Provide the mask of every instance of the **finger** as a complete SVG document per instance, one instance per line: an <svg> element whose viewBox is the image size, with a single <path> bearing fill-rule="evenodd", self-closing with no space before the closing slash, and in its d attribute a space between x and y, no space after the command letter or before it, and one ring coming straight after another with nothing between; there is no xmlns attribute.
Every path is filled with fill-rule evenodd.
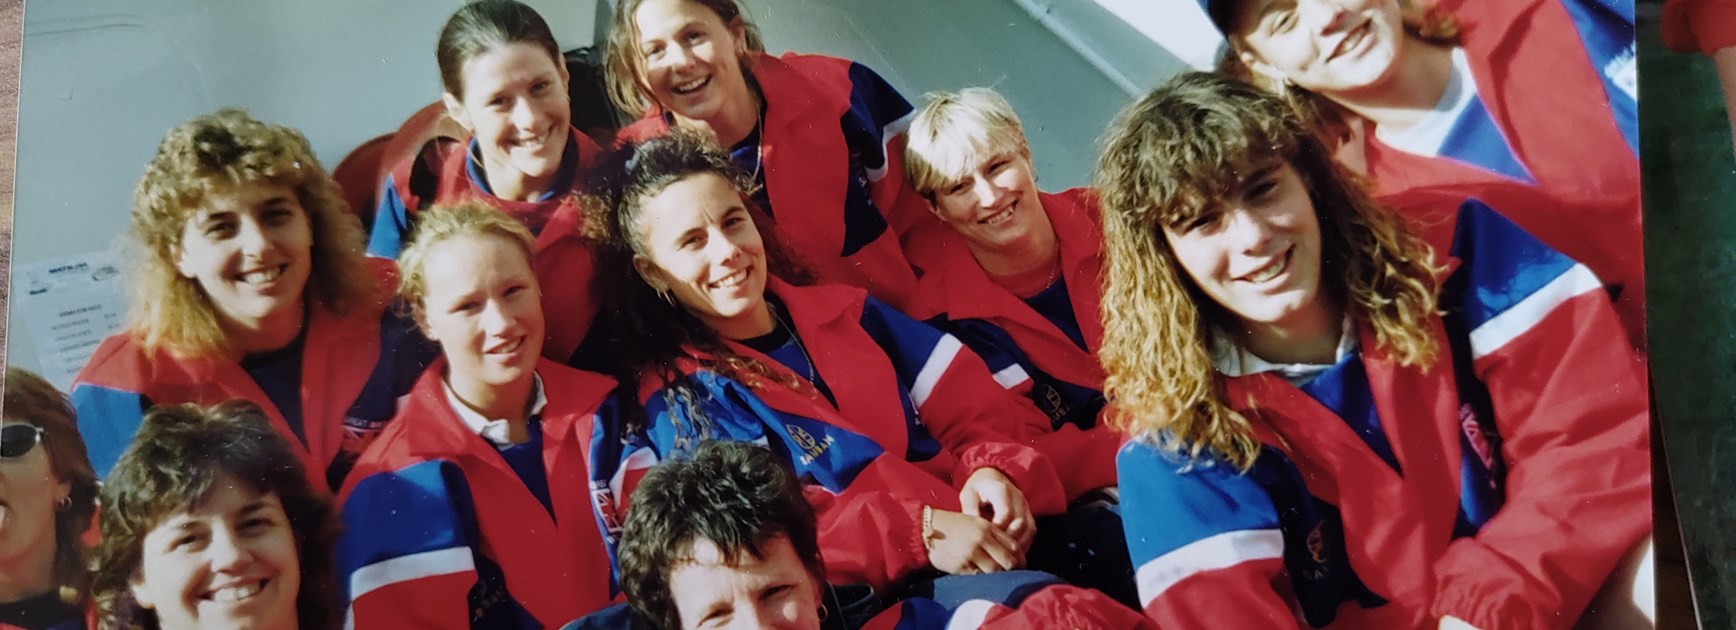
<svg viewBox="0 0 1736 630"><path fill-rule="evenodd" d="M981 554L986 556L991 565L987 570L994 571L1010 570L1016 568L1019 564L1019 555L1013 547L1009 545L1009 541L998 539L984 540L978 547Z"/></svg>
<svg viewBox="0 0 1736 630"><path fill-rule="evenodd" d="M961 507L961 512L968 515L976 516L980 516L982 508L982 502L978 494L974 488L968 485L961 490L959 496Z"/></svg>

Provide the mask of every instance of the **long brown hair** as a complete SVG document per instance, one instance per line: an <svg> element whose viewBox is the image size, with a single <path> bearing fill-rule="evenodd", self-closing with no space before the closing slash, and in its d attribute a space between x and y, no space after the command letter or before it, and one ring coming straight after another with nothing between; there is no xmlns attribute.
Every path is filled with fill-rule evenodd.
<svg viewBox="0 0 1736 630"><path fill-rule="evenodd" d="M1102 199L1108 270L1102 310L1105 334L1099 357L1106 371L1105 392L1113 408L1112 420L1126 431L1198 458L1209 451L1244 469L1252 464L1260 446L1248 420L1224 398L1208 348L1211 320L1223 318L1220 307L1197 288L1180 267L1163 232L1209 211L1240 189L1242 175L1282 162L1300 173L1320 222L1322 249L1321 290L1343 300L1349 317L1372 326L1379 346L1403 366L1427 366L1438 350L1428 322L1436 313L1437 272L1431 247L1406 229L1397 215L1377 205L1354 177L1335 162L1316 136L1281 99L1250 84L1216 74L1189 73L1176 77L1123 111L1110 128L1098 162L1096 184Z"/></svg>

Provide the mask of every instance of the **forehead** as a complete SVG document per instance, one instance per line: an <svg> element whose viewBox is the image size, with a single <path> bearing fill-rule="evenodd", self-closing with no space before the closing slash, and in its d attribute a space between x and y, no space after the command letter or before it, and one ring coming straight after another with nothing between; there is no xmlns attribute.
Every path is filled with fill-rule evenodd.
<svg viewBox="0 0 1736 630"><path fill-rule="evenodd" d="M732 599L740 592L749 592L775 582L803 581L807 579L807 570L787 538L779 536L762 543L760 550L763 557L757 558L744 550L731 558L709 540L694 541L689 547L688 560L678 564L670 571L669 583L679 609L687 610L704 607L716 602Z"/></svg>
<svg viewBox="0 0 1736 630"><path fill-rule="evenodd" d="M489 48L466 61L463 67L463 75L467 92L489 92L514 83L535 79L543 79L558 73L560 69L545 48L529 42L511 42Z"/></svg>
<svg viewBox="0 0 1736 630"><path fill-rule="evenodd" d="M172 530L190 522L205 521L218 521L232 517L255 505L269 511L283 512L282 504L276 493L261 492L251 484L240 481L228 473L219 473L207 493L185 508L171 513L162 519L152 531L152 535Z"/></svg>
<svg viewBox="0 0 1736 630"><path fill-rule="evenodd" d="M685 229L703 224L727 211L744 207L740 193L723 177L715 173L703 172L682 177L658 190L645 195L640 201L642 222L648 230L655 232L665 229Z"/></svg>
<svg viewBox="0 0 1736 630"><path fill-rule="evenodd" d="M724 23L721 17L710 8L690 0L645 0L634 11L634 22L640 41L652 41L668 37L677 31L691 25L706 27L722 28Z"/></svg>
<svg viewBox="0 0 1736 630"><path fill-rule="evenodd" d="M209 186L193 213L194 216L231 212L242 212L255 210L272 202L286 202L299 205L293 189L288 186L267 180L256 180L235 184L224 182L215 182Z"/></svg>
<svg viewBox="0 0 1736 630"><path fill-rule="evenodd" d="M531 275L529 258L520 245L504 236L492 234L455 236L434 244L426 255L423 270L430 296L454 292L462 292L498 279Z"/></svg>

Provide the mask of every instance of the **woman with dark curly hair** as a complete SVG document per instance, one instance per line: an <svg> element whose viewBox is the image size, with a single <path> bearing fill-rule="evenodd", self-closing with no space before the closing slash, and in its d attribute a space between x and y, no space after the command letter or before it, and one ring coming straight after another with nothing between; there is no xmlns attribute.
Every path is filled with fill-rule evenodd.
<svg viewBox="0 0 1736 630"><path fill-rule="evenodd" d="M1479 201L1444 194L1404 198L1417 224L1374 202L1284 102L1259 88L1216 74L1182 74L1129 107L1110 128L1098 166L1108 263L1102 360L1115 421L1134 438L1117 456L1123 514L1144 610L1165 627L1372 627L1564 628L1578 620L1600 585L1630 575L1623 554L1648 549L1650 484L1646 387L1600 283L1586 267L1544 245Z"/></svg>
<svg viewBox="0 0 1736 630"><path fill-rule="evenodd" d="M76 379L70 393L97 475L104 478L138 428L143 411L154 405L249 400L261 405L273 426L285 435L317 484L335 488L366 443L380 431L431 352L388 307L396 281L392 262L366 258L360 227L301 132L254 119L240 110L228 109L190 120L168 132L135 191L132 232L138 248L132 311L127 329L103 341Z"/></svg>
<svg viewBox="0 0 1736 630"><path fill-rule="evenodd" d="M102 486L101 539L96 552L92 588L101 628L135 630L210 628L300 630L329 630L341 626L334 600L334 548L338 527L326 492L310 483L300 456L256 404L232 400L206 409L188 404L155 408L146 415L137 435Z"/></svg>
<svg viewBox="0 0 1736 630"><path fill-rule="evenodd" d="M84 535L92 523L98 486L77 430L72 408L64 395L39 376L21 369L7 368L4 399L4 421L0 423L0 628L16 627L31 630L83 628L89 598Z"/></svg>

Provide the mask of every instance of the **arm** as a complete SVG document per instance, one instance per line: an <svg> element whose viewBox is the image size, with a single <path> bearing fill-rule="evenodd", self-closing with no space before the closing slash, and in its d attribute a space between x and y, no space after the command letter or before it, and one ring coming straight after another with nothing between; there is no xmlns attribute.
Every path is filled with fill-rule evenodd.
<svg viewBox="0 0 1736 630"><path fill-rule="evenodd" d="M402 627L468 629L471 621L470 593L479 584L471 528L459 510L460 497L468 498L468 488L454 486L439 462L428 461L392 471L381 471L365 462L353 474L340 502L344 532L338 547L339 594L348 616L347 628Z"/></svg>
<svg viewBox="0 0 1736 630"><path fill-rule="evenodd" d="M1299 622L1282 592L1291 592L1283 560L1284 542L1273 502L1258 482L1222 464L1196 464L1188 471L1179 470L1181 464L1144 442L1129 442L1118 455L1122 515L1139 594L1146 616L1163 628L1300 628Z"/></svg>
<svg viewBox="0 0 1736 630"><path fill-rule="evenodd" d="M931 214L927 200L920 196L904 179L903 153L909 121L914 109L907 99L881 76L868 67L852 62L848 71L852 87L850 109L846 112L843 124L847 141L863 161L873 203L882 212L906 254L939 251L933 243L943 240L949 229ZM913 266L923 270L924 265L912 260Z"/></svg>
<svg viewBox="0 0 1736 630"><path fill-rule="evenodd" d="M955 337L913 319L871 297L864 304L862 325L893 363L923 426L959 461L952 478L961 482L978 468L992 467L1007 475L1024 494L1035 514L1056 514L1065 510L1065 492L1050 461L1018 437L1048 430L1049 419L1026 398L1001 387L982 360Z"/></svg>
<svg viewBox="0 0 1736 630"><path fill-rule="evenodd" d="M1621 328L1598 281L1587 269L1545 246L1485 206L1472 201L1462 213L1454 245L1470 288L1462 305L1475 374L1488 390L1508 467L1505 503L1475 536L1456 540L1436 563L1437 595L1431 611L1436 617L1451 615L1478 627L1565 627L1573 622L1627 550L1651 529L1647 397L1637 358L1619 341Z"/></svg>

